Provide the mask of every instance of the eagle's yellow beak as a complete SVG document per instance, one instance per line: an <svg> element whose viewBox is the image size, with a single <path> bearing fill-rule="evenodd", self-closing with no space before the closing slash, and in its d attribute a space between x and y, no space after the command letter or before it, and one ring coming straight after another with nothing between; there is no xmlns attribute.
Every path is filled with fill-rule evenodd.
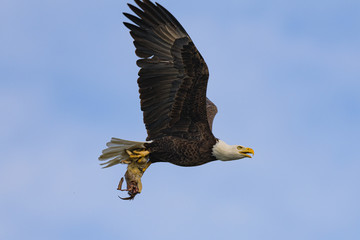
<svg viewBox="0 0 360 240"><path fill-rule="evenodd" d="M243 148L238 152L245 157L251 158L253 157L248 154L250 154L254 155L254 150L250 148Z"/></svg>

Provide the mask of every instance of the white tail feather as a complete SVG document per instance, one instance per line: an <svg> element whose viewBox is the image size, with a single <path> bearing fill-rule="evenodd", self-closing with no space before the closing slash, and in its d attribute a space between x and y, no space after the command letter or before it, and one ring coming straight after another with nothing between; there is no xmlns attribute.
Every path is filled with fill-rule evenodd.
<svg viewBox="0 0 360 240"><path fill-rule="evenodd" d="M121 163L125 163L129 161L130 161L129 155L127 154L126 150L130 150L131 151L135 149L145 149L144 143L148 143L146 142L141 142L125 140L117 138L112 138L111 141L106 144L108 148L107 148L102 151L102 155L99 158L100 162L101 161L109 160L106 162L100 164L103 165L107 165L102 168L112 167L111 166Z"/></svg>

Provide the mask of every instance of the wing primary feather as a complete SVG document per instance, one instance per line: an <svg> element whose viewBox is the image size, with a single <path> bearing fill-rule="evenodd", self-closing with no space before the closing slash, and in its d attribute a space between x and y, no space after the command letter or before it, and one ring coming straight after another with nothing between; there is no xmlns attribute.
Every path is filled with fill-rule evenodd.
<svg viewBox="0 0 360 240"><path fill-rule="evenodd" d="M146 22L150 24L150 26L155 26L157 25L156 21L155 21L144 12L142 11L138 8L131 4L128 4L129 8L137 15Z"/></svg>
<svg viewBox="0 0 360 240"><path fill-rule="evenodd" d="M129 14L125 12L123 12L123 15L127 17L130 20L139 26L145 28L149 27L149 25L145 24L145 22L141 19L133 15Z"/></svg>
<svg viewBox="0 0 360 240"><path fill-rule="evenodd" d="M164 48L169 49L171 48L171 44L167 41L166 41L158 36L154 34L151 34L147 32L146 31L141 29L143 31L130 31L131 36L136 40L140 38L144 40L145 39L152 42L157 44L163 47Z"/></svg>
<svg viewBox="0 0 360 240"><path fill-rule="evenodd" d="M155 53L160 53L161 55L166 56L169 58L171 57L170 52L170 51L164 48L164 47L146 39L141 39L141 38L139 39L135 39L136 43L144 48L146 48L150 49L154 51L154 55L158 55Z"/></svg>
<svg viewBox="0 0 360 240"><path fill-rule="evenodd" d="M186 31L173 15L166 9L160 4L156 2L156 4L164 14L165 17L172 23L174 27L179 28L181 31L187 35L188 35Z"/></svg>
<svg viewBox="0 0 360 240"><path fill-rule="evenodd" d="M142 10L151 17L159 24L163 24L165 23L161 17L157 14L157 12L152 9L147 3L139 1L140 0L135 0L135 1Z"/></svg>
<svg viewBox="0 0 360 240"><path fill-rule="evenodd" d="M123 22L123 23L129 30L137 32L142 32L145 30L143 30L137 26L133 24L127 22Z"/></svg>

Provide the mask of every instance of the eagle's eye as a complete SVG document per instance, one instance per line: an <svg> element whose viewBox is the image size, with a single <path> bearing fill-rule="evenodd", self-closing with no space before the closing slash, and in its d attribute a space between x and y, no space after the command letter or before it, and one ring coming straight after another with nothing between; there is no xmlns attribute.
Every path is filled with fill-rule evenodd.
<svg viewBox="0 0 360 240"><path fill-rule="evenodd" d="M241 146L237 146L237 149L240 150L244 147Z"/></svg>

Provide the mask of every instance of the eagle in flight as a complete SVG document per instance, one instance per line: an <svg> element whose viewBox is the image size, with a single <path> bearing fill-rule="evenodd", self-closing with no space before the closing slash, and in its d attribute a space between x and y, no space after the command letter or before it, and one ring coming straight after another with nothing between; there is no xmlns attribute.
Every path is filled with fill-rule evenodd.
<svg viewBox="0 0 360 240"><path fill-rule="evenodd" d="M141 177L150 165L157 162L167 162L184 167L201 165L216 160L229 161L247 157L251 158L250 154L254 154L253 149L238 145L229 145L212 134L212 124L218 108L206 96L207 85L209 73L206 63L186 31L170 12L158 3L153 3L149 0L134 0L138 7L128 4L130 8L137 16L126 13L123 14L133 23L124 22L134 40L135 52L138 57L137 64L140 68L138 82L143 118L148 134L146 142L134 142L113 137L98 160L107 161L101 164L106 168L120 163L128 165L125 177L127 188L122 190L123 177L119 182L118 190L128 191L129 197L121 199L133 199L142 189Z"/></svg>

